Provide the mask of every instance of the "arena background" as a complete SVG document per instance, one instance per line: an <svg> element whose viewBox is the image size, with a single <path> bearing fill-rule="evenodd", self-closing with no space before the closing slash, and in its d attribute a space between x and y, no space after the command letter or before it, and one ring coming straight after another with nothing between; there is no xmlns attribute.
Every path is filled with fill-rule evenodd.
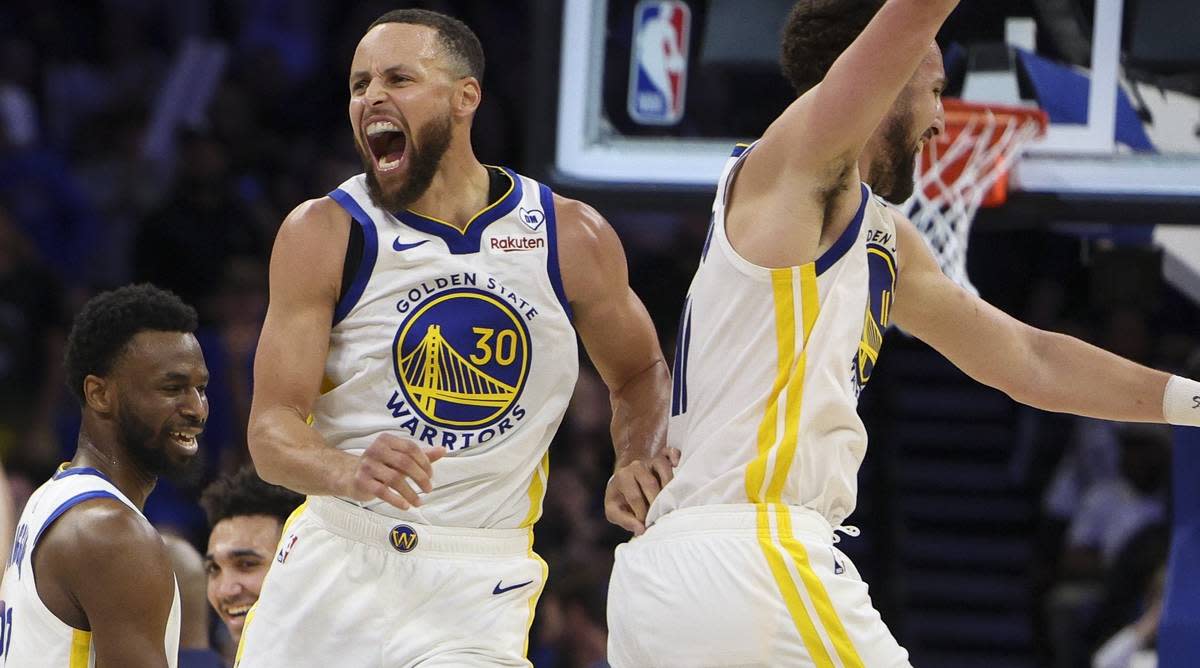
<svg viewBox="0 0 1200 668"><path fill-rule="evenodd" d="M635 0L351 2L308 0L113 0L106 2L7 0L0 8L0 451L18 504L73 451L79 411L62 387L61 346L72 315L91 294L132 281L150 281L177 292L201 311L201 341L211 370L211 418L203 440L204 478L187 484L160 483L146 510L154 522L203 548L207 533L196 499L206 481L249 462L245 442L253 352L266 301L266 264L276 227L297 202L322 195L360 169L346 118L346 75L355 44L372 18L400 5L453 13L477 31L489 62L473 139L481 161L512 167L596 206L619 231L628 253L633 287L647 304L670 361L677 317L708 223L713 181L655 169L654 155L700 155L758 135L791 98L773 62L785 0L692 0L683 116L667 126L637 121L627 111ZM864 535L841 542L869 582L874 602L918 666L1088 666L1093 649L1153 606L1153 583L1167 557L1171 529L1193 531L1197 506L1169 509L1192 493L1170 493L1168 461L1146 454L1160 435L1028 409L968 379L920 343L893 331L860 407L872 436L853 522ZM1074 335L1157 368L1200 375L1200 318L1195 299L1200 173L1196 133L1200 122L1200 15L1187 0L964 0L940 34L953 90L995 102L1013 95L1049 106L1027 60L1009 46L1014 25L1041 57L1086 75L1092 62L1093 19L1116 6L1122 90L1136 121L1117 115L1115 156L1141 160L1117 182L1090 181L1060 151L1032 159L1005 206L979 213L966 263L982 296L1030 324ZM551 481L535 545L552 567L531 635L530 656L536 666L604 666L604 600L613 547L625 537L602 519L601 495L612 466L606 391L593 370L584 369L566 421L551 448ZM1103 559L1071 539L1091 489L1137 474L1140 492L1110 513L1140 516L1136 529ZM564 153L564 91L578 84L600 95L586 119L598 145L623 160L629 176L582 169ZM1195 580L1173 572L1168 591L1184 591ZM1195 599L1174 618L1196 624ZM1198 468L1178 469L1175 475L1192 487ZM584 32L566 30L573 11Z"/></svg>

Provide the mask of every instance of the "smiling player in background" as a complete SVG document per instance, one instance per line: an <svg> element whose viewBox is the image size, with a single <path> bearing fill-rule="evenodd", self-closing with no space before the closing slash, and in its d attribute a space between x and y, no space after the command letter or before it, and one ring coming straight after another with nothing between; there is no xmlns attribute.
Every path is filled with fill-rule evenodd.
<svg viewBox="0 0 1200 668"><path fill-rule="evenodd" d="M66 379L82 408L82 422L75 456L31 496L18 522L15 544L0 592L0 610L5 622L4 666L27 668L98 665L143 668L176 667L180 632L180 600L170 558L162 540L141 511L159 475L184 474L197 460L197 439L209 414L206 390L208 371L196 336L197 314L174 295L149 285L136 285L101 294L90 301L77 316L66 347Z"/></svg>

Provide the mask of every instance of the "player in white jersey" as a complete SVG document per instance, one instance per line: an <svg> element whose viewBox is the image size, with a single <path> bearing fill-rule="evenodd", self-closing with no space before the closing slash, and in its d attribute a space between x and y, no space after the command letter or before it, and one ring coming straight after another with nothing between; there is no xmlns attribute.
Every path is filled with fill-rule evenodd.
<svg viewBox="0 0 1200 668"><path fill-rule="evenodd" d="M82 407L82 423L75 456L30 497L20 518L0 593L0 664L10 668L72 668L101 667L160 668L177 665L180 630L180 599L167 548L141 510L159 474L182 473L196 463L197 439L209 414L205 390L209 375L194 332L197 325L196 312L172 294L145 284L103 293L90 301L76 318L66 347L66 378Z"/></svg>
<svg viewBox="0 0 1200 668"><path fill-rule="evenodd" d="M735 152L719 183L710 234L685 305L676 355L669 442L681 450L681 463L650 509L647 532L618 548L609 595L609 659L613 666L800 666L883 667L908 665L907 654L882 623L853 564L832 545L832 533L855 507L857 471L868 441L856 408L859 393L872 374L885 330L891 323L924 340L976 379L1038 408L1126 421L1200 425L1200 383L1147 369L1069 337L1028 327L961 289L943 275L912 223L871 194L899 203L912 192L914 156L944 125L940 97L945 78L934 36L957 0L805 0L794 7L783 32L783 70L800 95L752 146Z"/></svg>
<svg viewBox="0 0 1200 668"><path fill-rule="evenodd" d="M671 474L665 439L670 380L647 312L628 286L624 254L614 232L595 211L509 169L480 165L471 148L470 126L481 96L483 53L475 36L460 22L430 11L402 10L385 14L369 28L354 54L349 80L349 115L365 170L326 197L300 205L283 224L273 249L270 304L258 350L249 444L261 477L309 495L306 505L284 529L281 546L243 631L239 662L243 668L300 665L407 666L526 665L527 633L547 573L532 548L532 526L540 514L549 465L548 447L573 391L577 373L579 335L611 393L617 468L605 496L608 518L639 534L649 503Z"/></svg>

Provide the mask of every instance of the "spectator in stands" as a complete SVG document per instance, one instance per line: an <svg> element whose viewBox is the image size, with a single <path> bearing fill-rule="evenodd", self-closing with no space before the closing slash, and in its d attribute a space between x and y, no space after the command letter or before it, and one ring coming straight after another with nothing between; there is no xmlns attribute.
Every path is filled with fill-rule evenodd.
<svg viewBox="0 0 1200 668"><path fill-rule="evenodd" d="M54 411L63 387L61 363L67 318L63 292L56 277L44 264L33 243L4 209L0 206L0 455L10 469L36 480L48 477L61 454L53 435Z"/></svg>
<svg viewBox="0 0 1200 668"><path fill-rule="evenodd" d="M1163 522L1166 512L1166 494L1169 482L1169 469L1171 438L1170 428L1162 425L1131 424L1121 427L1116 434L1120 446L1119 477L1095 485L1084 497L1080 507L1069 528L1063 566L1065 576L1086 577L1100 573L1111 564L1130 536L1148 525Z"/></svg>
<svg viewBox="0 0 1200 668"><path fill-rule="evenodd" d="M1154 668L1157 664L1157 654L1154 647L1162 614L1166 569L1164 564L1158 569L1146 598L1143 611L1137 620L1122 629L1106 641L1092 657L1091 668Z"/></svg>

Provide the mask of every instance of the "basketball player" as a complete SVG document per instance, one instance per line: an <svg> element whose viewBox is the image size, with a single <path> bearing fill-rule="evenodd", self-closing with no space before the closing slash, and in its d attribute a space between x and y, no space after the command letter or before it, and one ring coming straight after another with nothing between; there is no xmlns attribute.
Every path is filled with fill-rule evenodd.
<svg viewBox="0 0 1200 668"><path fill-rule="evenodd" d="M194 331L198 323L195 311L172 294L143 283L95 296L79 313L69 336L65 361L67 382L82 406L82 423L75 456L31 496L18 522L15 543L0 593L4 665L13 668L80 666L176 667L180 632L180 599L167 548L141 510L159 475L184 471L195 460L197 441L209 413L205 389L209 375Z"/></svg>
<svg viewBox="0 0 1200 668"><path fill-rule="evenodd" d="M284 523L292 512L304 501L303 497L285 488L269 484L261 480L252 468L245 467L234 474L224 476L211 483L202 493L200 501L211 528L204 564L207 580L207 599L229 631L235 643L240 640L246 614L259 597L263 580L271 563L275 558Z"/></svg>
<svg viewBox="0 0 1200 668"><path fill-rule="evenodd" d="M611 393L617 468L605 495L608 518L639 534L649 502L671 475L665 440L669 378L648 314L629 287L623 250L613 230L595 211L511 170L479 164L470 144L471 121L480 102L483 56L477 38L459 21L428 11L402 10L385 14L370 27L355 50L348 83L350 121L365 170L326 197L304 203L284 221L272 251L270 303L257 355L249 443L260 476L310 497L282 538L285 547L267 575L258 603L248 616L239 651L242 668L266 666L526 665L527 633L546 575L544 562L532 551L532 524L539 518L548 472L547 447L561 420L577 378L577 332Z"/></svg>
<svg viewBox="0 0 1200 668"><path fill-rule="evenodd" d="M719 182L711 232L684 309L668 441L682 451L673 479L653 501L645 534L618 548L609 596L609 658L613 666L904 666L909 660L876 613L853 564L831 544L833 531L855 508L856 474L868 441L855 405L870 376L886 326L894 323L924 340L974 378L1038 408L1124 421L1200 424L1200 384L1138 366L1073 338L1026 327L945 278L912 223L874 196L900 203L910 195L915 155L944 126L940 98L944 77L934 36L957 0L805 0L794 5L783 34L783 69L800 95L750 148L736 151Z"/></svg>

